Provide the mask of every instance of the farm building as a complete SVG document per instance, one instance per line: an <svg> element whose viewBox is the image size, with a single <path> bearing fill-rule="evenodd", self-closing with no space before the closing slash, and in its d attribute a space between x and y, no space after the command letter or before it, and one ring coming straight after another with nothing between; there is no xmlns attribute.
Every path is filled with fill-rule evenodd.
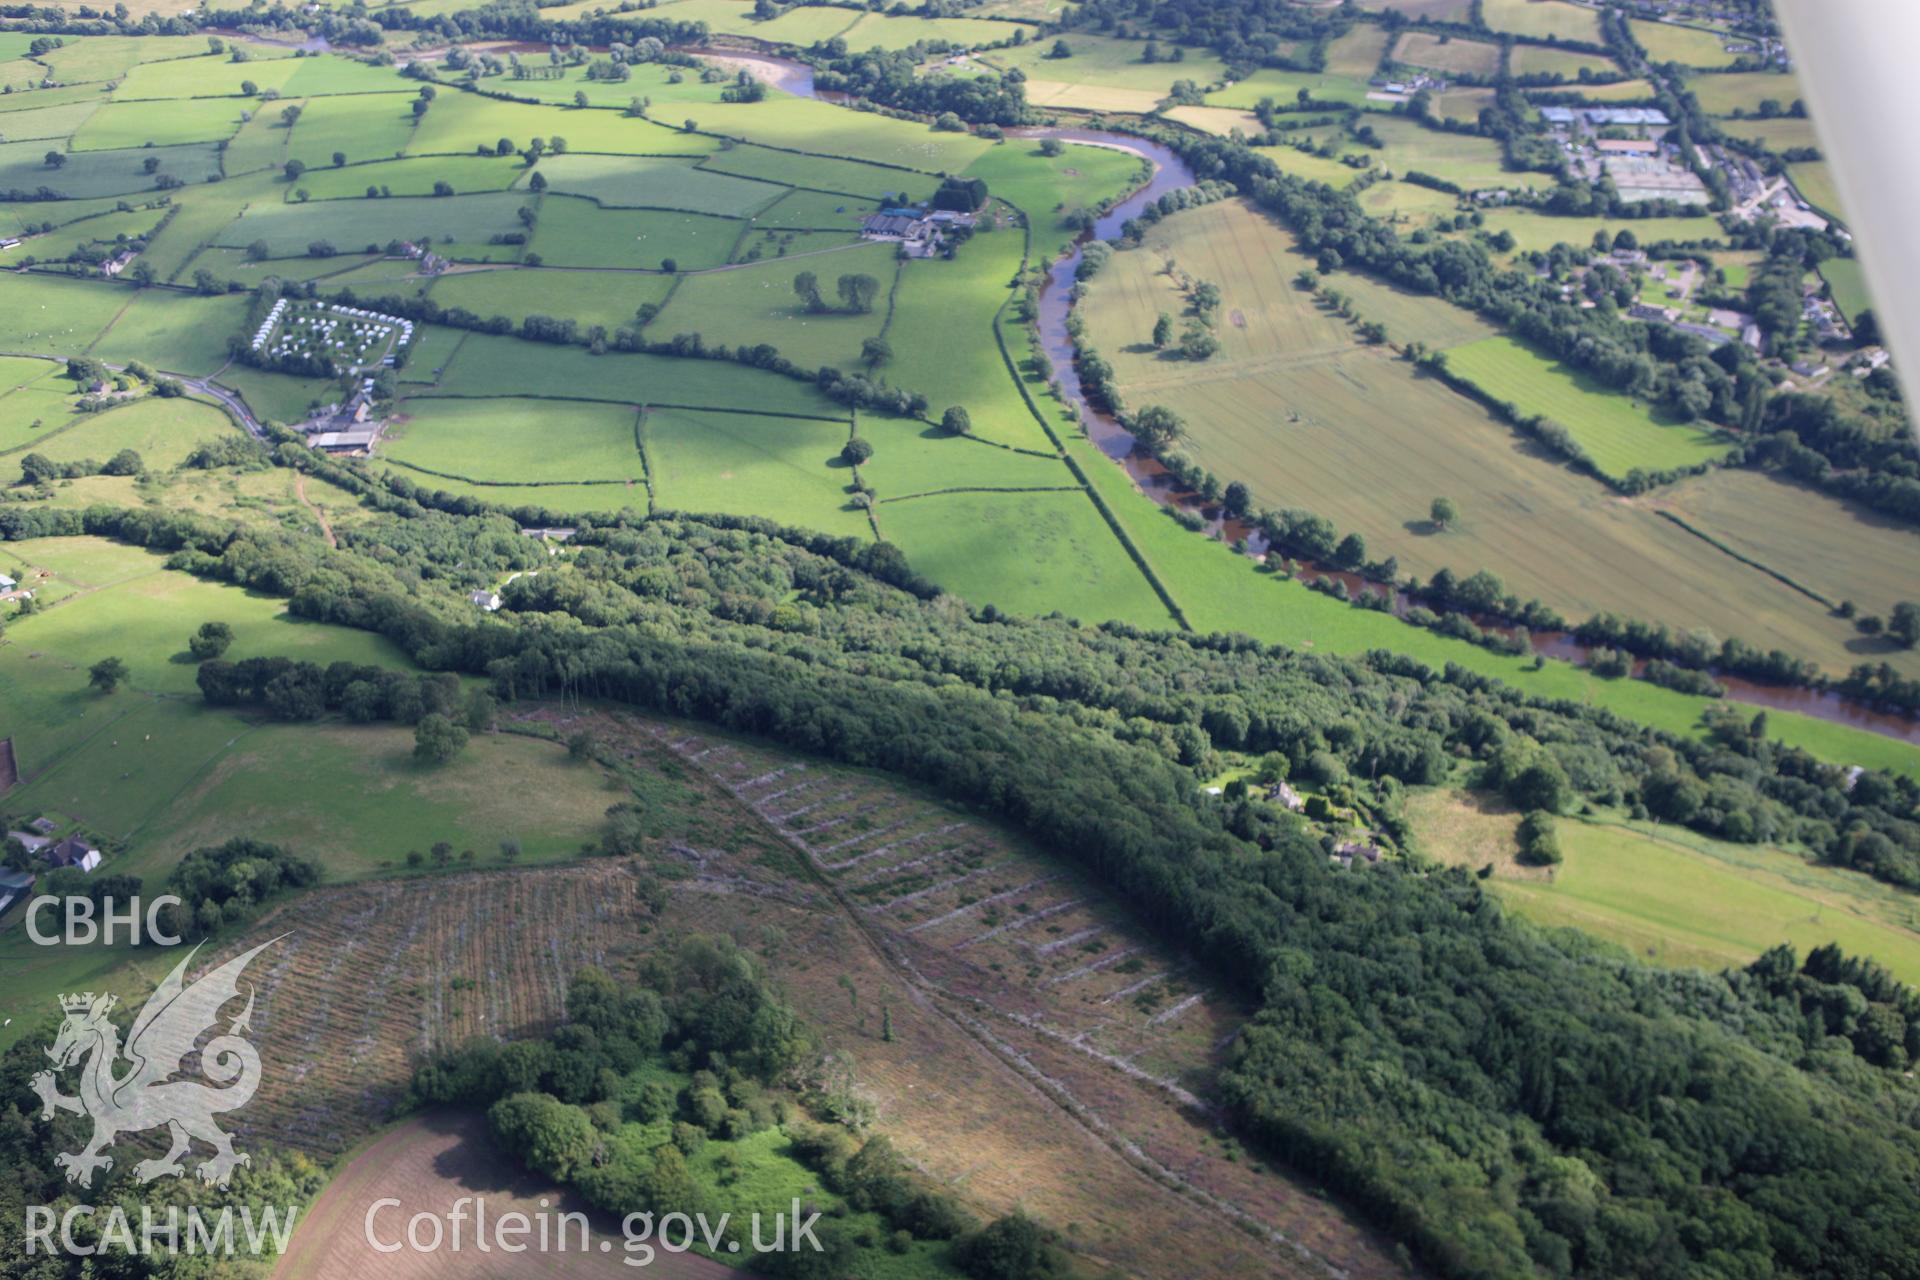
<svg viewBox="0 0 1920 1280"><path fill-rule="evenodd" d="M18 584L16 580L10 576L5 574L0 574L0 592L10 591L15 588Z"/></svg>
<svg viewBox="0 0 1920 1280"><path fill-rule="evenodd" d="M101 857L99 850L76 837L71 836L43 850L41 855L53 868L70 868L89 873L100 865Z"/></svg>
<svg viewBox="0 0 1920 1280"><path fill-rule="evenodd" d="M371 451L379 436L378 428L364 430L319 432L309 438L311 448L328 453L351 453L359 451Z"/></svg>

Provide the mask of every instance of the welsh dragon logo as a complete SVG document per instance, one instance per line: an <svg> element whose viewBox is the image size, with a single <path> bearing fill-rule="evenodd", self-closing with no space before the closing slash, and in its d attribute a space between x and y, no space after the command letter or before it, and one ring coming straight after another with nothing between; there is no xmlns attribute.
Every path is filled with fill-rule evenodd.
<svg viewBox="0 0 1920 1280"><path fill-rule="evenodd" d="M70 1182L89 1188L96 1171L112 1167L112 1157L102 1154L121 1134L166 1127L172 1148L162 1158L139 1161L134 1170L139 1183L184 1173L181 1163L195 1140L213 1147L215 1154L197 1165L201 1180L225 1188L235 1168L251 1159L234 1151L231 1138L213 1118L247 1104L259 1085L261 1070L259 1055L242 1033L250 1030L254 994L249 987L245 1009L225 1029L200 1045L202 1034L216 1029L222 1007L239 995L239 979L247 964L278 937L240 955L187 985L183 975L197 948L184 957L150 997L133 1023L123 1050L118 1030L108 1017L118 997L88 993L60 997L65 1019L48 1054L56 1068L36 1074L31 1083L43 1102L42 1120L51 1120L59 1110L92 1117L95 1128L82 1150L55 1156ZM56 1073L83 1062L76 1098L60 1093ZM175 1079L197 1047L201 1079Z"/></svg>

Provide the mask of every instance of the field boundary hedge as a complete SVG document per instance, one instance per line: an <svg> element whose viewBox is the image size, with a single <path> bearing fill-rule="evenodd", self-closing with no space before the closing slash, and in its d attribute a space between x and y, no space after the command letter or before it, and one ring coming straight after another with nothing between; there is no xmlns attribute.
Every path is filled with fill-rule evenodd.
<svg viewBox="0 0 1920 1280"><path fill-rule="evenodd" d="M1837 608L1836 603L1812 588L1752 557L1735 549L1719 539L1695 526L1680 516L1668 510L1655 508L1654 513L1730 557L1772 578L1829 609Z"/></svg>
<svg viewBox="0 0 1920 1280"><path fill-rule="evenodd" d="M601 397L522 393L507 395L482 395L454 392L418 393L405 398L412 400L485 400L518 399L618 405L631 408L652 410L656 409L726 413L746 416L787 418L805 421L849 423L852 418L781 411L665 402L612 399Z"/></svg>
<svg viewBox="0 0 1920 1280"><path fill-rule="evenodd" d="M972 493L1006 493L1081 492L1081 486L1073 485L1037 486L959 486L926 491L879 499L876 505L944 495Z"/></svg>

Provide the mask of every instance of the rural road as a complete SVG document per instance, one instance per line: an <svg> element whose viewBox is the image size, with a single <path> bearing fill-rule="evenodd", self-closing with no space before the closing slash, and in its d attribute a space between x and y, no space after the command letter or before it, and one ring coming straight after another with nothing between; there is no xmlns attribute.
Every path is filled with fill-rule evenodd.
<svg viewBox="0 0 1920 1280"><path fill-rule="evenodd" d="M224 366L206 378L198 378L162 368L158 372L179 382L190 391L217 401L231 413L252 436L263 441L267 438L264 428L243 401L235 394L212 383L210 379L228 367ZM63 361L69 357L41 351L5 351L0 355ZM102 361L106 368L123 373L126 365Z"/></svg>

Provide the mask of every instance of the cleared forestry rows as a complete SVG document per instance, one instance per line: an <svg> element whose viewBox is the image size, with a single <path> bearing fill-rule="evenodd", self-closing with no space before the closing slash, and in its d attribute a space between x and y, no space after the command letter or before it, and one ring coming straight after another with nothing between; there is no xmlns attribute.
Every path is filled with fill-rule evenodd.
<svg viewBox="0 0 1920 1280"><path fill-rule="evenodd" d="M302 898L298 913L281 912L259 923L222 952L222 959L274 936L281 939L249 971L257 992L253 1024L263 1064L262 1089L244 1114L246 1132L323 1156L343 1149L381 1120L403 1092L414 1059L423 1051L478 1035L509 1038L541 1031L559 1017L570 973L585 964L606 965L632 947L637 903L627 872L617 863L595 863L577 867L443 875L323 889Z"/></svg>

